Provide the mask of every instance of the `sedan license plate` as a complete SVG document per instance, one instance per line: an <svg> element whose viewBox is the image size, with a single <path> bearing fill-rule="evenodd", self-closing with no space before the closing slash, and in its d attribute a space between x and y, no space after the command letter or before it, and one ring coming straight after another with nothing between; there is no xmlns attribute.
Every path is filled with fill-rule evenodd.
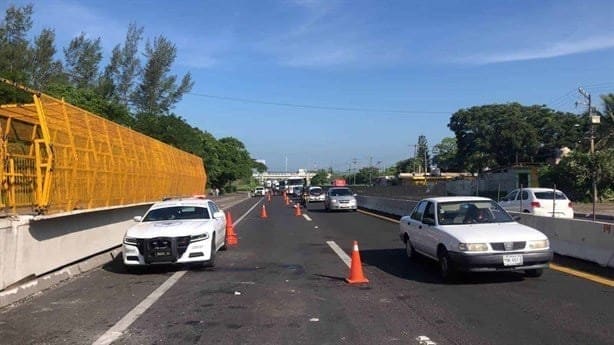
<svg viewBox="0 0 614 345"><path fill-rule="evenodd" d="M518 266L523 264L523 256L520 254L516 255L503 255L503 262L504 266Z"/></svg>
<svg viewBox="0 0 614 345"><path fill-rule="evenodd" d="M170 256L171 254L169 250L158 250L154 252L156 257L163 256Z"/></svg>

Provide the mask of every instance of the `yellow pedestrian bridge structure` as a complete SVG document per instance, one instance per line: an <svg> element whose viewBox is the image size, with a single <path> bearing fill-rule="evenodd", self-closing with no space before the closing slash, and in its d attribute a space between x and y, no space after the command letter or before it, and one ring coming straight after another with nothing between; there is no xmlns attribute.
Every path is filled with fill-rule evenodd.
<svg viewBox="0 0 614 345"><path fill-rule="evenodd" d="M0 104L0 208L4 215L33 214L53 214L72 211L143 203L156 201L168 196L181 196L205 193L206 178L204 165L201 158L178 149L56 98L1 79L3 90L8 84L20 100L31 98L31 102L26 104L12 103Z"/></svg>

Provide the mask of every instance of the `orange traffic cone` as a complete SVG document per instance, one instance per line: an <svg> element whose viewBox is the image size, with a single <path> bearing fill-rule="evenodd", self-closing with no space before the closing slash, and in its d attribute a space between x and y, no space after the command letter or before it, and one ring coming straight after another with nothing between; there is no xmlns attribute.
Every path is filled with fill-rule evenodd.
<svg viewBox="0 0 614 345"><path fill-rule="evenodd" d="M237 245L238 243L238 239L236 233L234 232L234 228L232 218L230 211L227 211L226 218L226 244L229 245Z"/></svg>
<svg viewBox="0 0 614 345"><path fill-rule="evenodd" d="M271 200L271 194L269 191L267 194L267 198L270 203Z"/></svg>
<svg viewBox="0 0 614 345"><path fill-rule="evenodd" d="M358 246L358 242L354 241L353 245L352 258L350 270L350 276L345 281L351 284L366 283L370 281L364 276Z"/></svg>
<svg viewBox="0 0 614 345"><path fill-rule="evenodd" d="M286 194L285 199L285 203L286 205L290 205L289 198Z"/></svg>
<svg viewBox="0 0 614 345"><path fill-rule="evenodd" d="M301 209L301 208L300 204L296 203L294 207L295 207L295 216L302 216Z"/></svg>
<svg viewBox="0 0 614 345"><path fill-rule="evenodd" d="M267 214L265 205L263 203L260 214L260 218L268 218L268 215Z"/></svg>

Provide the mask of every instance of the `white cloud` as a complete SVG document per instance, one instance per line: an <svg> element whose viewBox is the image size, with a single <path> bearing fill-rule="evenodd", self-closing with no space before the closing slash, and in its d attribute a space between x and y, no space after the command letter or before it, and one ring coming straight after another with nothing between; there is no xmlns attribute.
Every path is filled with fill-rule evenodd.
<svg viewBox="0 0 614 345"><path fill-rule="evenodd" d="M367 66L398 61L404 56L404 48L394 44L386 37L375 37L371 31L372 27L365 16L357 15L342 4L334 1L327 1L295 0L290 3L298 8L297 17L287 23L287 27L280 29L264 39L253 44L254 49L271 57L281 65L293 67L322 68L346 66Z"/></svg>
<svg viewBox="0 0 614 345"><path fill-rule="evenodd" d="M462 63L485 64L532 60L544 59L582 53L605 49L614 48L614 35L593 37L581 40L555 43L547 46L532 49L528 49L499 53L475 55L461 59Z"/></svg>

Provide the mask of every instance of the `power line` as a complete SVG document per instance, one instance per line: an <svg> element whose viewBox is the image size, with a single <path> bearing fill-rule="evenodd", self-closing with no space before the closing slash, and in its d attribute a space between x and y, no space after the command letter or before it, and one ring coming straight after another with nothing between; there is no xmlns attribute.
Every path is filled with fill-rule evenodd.
<svg viewBox="0 0 614 345"><path fill-rule="evenodd" d="M455 113L452 111L430 111L408 110L372 109L374 108L360 108L336 106L326 106L303 104L275 102L266 101L233 97L196 93L187 93L185 94L196 96L222 100L236 102L269 105L299 108L313 109L332 110L354 112L374 112L387 113L410 114L450 114Z"/></svg>

